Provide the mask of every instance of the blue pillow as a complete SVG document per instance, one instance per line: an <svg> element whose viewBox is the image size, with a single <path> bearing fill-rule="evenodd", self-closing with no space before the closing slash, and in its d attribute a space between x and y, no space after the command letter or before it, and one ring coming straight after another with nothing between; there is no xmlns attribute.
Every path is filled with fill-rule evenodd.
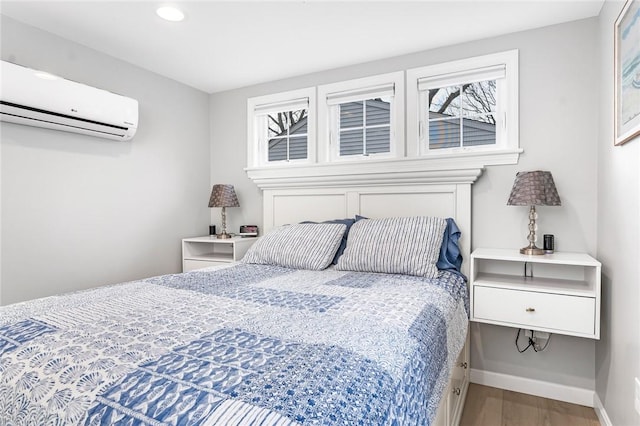
<svg viewBox="0 0 640 426"><path fill-rule="evenodd" d="M347 243L347 239L350 228L355 223L356 219L346 218L344 219L334 219L321 222L322 223L345 224L346 228L339 246L337 251L331 263L331 264L336 265L340 256L342 255L346 247ZM311 221L305 221L299 223L318 223Z"/></svg>
<svg viewBox="0 0 640 426"><path fill-rule="evenodd" d="M443 270L453 269L460 272L463 259L459 248L458 243L461 233L455 222L452 218L447 218L446 221L447 222L446 227L438 261L436 265L438 269Z"/></svg>

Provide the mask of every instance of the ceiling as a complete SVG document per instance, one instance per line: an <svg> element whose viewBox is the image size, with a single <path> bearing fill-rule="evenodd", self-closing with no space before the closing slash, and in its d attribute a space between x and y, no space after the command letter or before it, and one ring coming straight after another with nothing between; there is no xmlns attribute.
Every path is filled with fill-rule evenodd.
<svg viewBox="0 0 640 426"><path fill-rule="evenodd" d="M0 13L22 22L55 34L209 93L400 55L513 32L597 16L605 0L542 0L397 1L183 1L9 1L1 0ZM166 4L178 5L187 17L180 23L164 21L155 14L156 8Z"/></svg>

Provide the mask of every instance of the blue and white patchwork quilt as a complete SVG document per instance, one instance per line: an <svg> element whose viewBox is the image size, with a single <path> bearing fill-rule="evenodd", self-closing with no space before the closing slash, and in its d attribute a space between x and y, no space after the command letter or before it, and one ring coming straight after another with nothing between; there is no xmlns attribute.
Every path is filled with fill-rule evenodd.
<svg viewBox="0 0 640 426"><path fill-rule="evenodd" d="M453 365L466 337L468 318L468 294L463 277L443 270L435 280L412 276L327 270L311 271L261 265L241 264L222 269L164 276L0 307L0 425L289 425L293 424L352 425L429 425L434 418Z"/></svg>

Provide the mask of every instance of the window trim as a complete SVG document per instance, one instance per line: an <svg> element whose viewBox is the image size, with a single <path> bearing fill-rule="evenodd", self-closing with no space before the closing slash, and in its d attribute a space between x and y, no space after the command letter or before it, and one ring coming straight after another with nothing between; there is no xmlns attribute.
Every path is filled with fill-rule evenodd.
<svg viewBox="0 0 640 426"><path fill-rule="evenodd" d="M257 97L248 99L247 127L248 131L247 166L245 170L249 178L262 189L294 185L301 188L320 183L331 186L352 185L369 185L376 180L382 167L385 171L384 181L401 181L407 183L430 181L436 183L443 172L451 179L462 182L472 175L477 177L483 168L490 165L517 164L523 150L519 147L518 120L518 50L509 51L407 70ZM462 152L448 152L420 155L418 141L419 112L418 97L418 79L429 75L438 76L449 73L449 78L465 70L476 69L504 63L510 84L508 91L510 106L505 107L509 114L509 137L506 148L497 149L493 144L488 151L478 149ZM326 94L330 91L353 90L363 86L369 88L394 81L395 93L394 108L397 112L393 128L397 143L394 157L371 156L333 160L330 155L328 110ZM261 163L257 161L259 152L255 134L255 104L291 101L307 95L309 100L308 137L308 159L285 162Z"/></svg>
<svg viewBox="0 0 640 426"><path fill-rule="evenodd" d="M519 92L518 49L475 57L411 69L407 70L407 130L407 157L421 157L425 158L444 157L469 157L482 156L486 158L487 154L498 154L502 153L511 156L518 153L522 151L519 147ZM493 70L504 67L505 79L501 84L502 88L499 93L500 102L504 104L500 109L502 115L498 121L502 127L500 140L496 139L496 145L486 145L482 146L453 148L429 151L421 134L421 130L425 135L428 131L428 124L424 120L422 114L424 90L428 85L439 86L466 83L468 79L485 75Z"/></svg>
<svg viewBox="0 0 640 426"><path fill-rule="evenodd" d="M318 104L318 163L331 163L354 162L403 158L405 154L404 133L404 111L405 107L404 96L404 71L382 74L318 86ZM333 132L338 129L338 111L340 102L336 104L336 97L343 98L345 102L368 99L368 95L378 92L393 85L393 101L390 110L390 152L376 154L340 156L336 137Z"/></svg>
<svg viewBox="0 0 640 426"><path fill-rule="evenodd" d="M247 167L282 167L288 164L311 164L316 163L317 156L316 133L316 87L311 87L249 98L247 102ZM262 144L260 140L261 134L266 129L258 124L258 116L271 109L277 109L277 106L298 105L305 97L308 101L307 118L307 158L269 162L266 144Z"/></svg>

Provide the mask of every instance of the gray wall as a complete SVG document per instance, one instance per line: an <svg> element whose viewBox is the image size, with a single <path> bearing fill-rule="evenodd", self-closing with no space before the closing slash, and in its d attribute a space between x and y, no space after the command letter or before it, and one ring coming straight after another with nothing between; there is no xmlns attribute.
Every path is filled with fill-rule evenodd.
<svg viewBox="0 0 640 426"><path fill-rule="evenodd" d="M5 304L43 296L181 270L180 238L206 233L210 212L206 205L210 189L208 95L204 93L77 44L2 16L1 39L1 58L138 99L140 106L139 130L132 142L115 142L86 136L6 123L1 123L1 201L2 211L0 303Z"/></svg>
<svg viewBox="0 0 640 426"><path fill-rule="evenodd" d="M623 2L605 2L600 15L598 27L600 56L599 75L600 99L599 103L598 162L598 256L603 265L602 339L596 346L596 391L614 425L640 425L640 415L634 411L634 377L640 377L640 261L640 234L638 222L640 218L640 137L619 147L613 147L613 101L614 97L613 78L614 74L613 33L614 23L623 6Z"/></svg>
<svg viewBox="0 0 640 426"><path fill-rule="evenodd" d="M246 100L250 97L400 70L517 48L520 52L520 143L524 151L517 166L490 166L473 187L473 247L520 247L526 245L527 223L527 208L505 206L517 170L545 169L552 171L563 203L562 207L539 208L539 233L555 233L558 250L596 252L596 147L598 127L598 101L597 36L598 22L595 18L383 60L215 94L210 97L210 108L212 135L212 182L235 184L242 207L228 211L229 228L235 230L241 224L261 224L262 210L262 194L242 170L246 165ZM549 347L544 353L518 354L514 346L515 329L484 325L472 327L472 368L526 377L591 389L595 387L595 344L593 340L555 335ZM218 208L212 214L213 223L220 223Z"/></svg>

